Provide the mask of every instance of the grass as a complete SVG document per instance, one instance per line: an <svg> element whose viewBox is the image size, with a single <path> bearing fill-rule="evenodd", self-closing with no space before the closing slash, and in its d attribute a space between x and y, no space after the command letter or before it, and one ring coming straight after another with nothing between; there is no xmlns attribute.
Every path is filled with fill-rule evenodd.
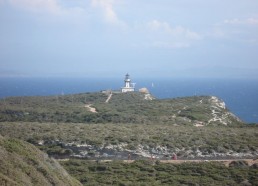
<svg viewBox="0 0 258 186"><path fill-rule="evenodd" d="M5 138L0 135L0 185L25 185L40 185L72 185L77 186L81 184L76 180L67 174L67 172L62 168L58 162L50 158L45 154L32 145L28 143L15 139L11 138Z"/></svg>
<svg viewBox="0 0 258 186"><path fill-rule="evenodd" d="M125 186L134 185L132 186L142 185L202 185L200 186L230 185L234 186L247 184L258 185L258 180L257 176L258 172L257 165L250 167L246 165L239 166L235 166L236 163L232 163L229 168L219 163L194 163L172 164L165 164L158 161L153 164L152 162L142 160L131 163L127 163L119 161L107 162L99 162L80 160L69 160L61 163L67 170L70 174L74 176L85 185L127 185Z"/></svg>

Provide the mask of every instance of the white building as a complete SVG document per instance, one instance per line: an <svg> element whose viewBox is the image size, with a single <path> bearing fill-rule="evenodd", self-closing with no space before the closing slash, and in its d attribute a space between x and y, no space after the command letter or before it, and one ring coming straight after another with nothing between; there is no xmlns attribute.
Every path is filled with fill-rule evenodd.
<svg viewBox="0 0 258 186"><path fill-rule="evenodd" d="M134 83L131 83L130 77L129 74L126 74L124 82L125 82L125 86L121 88L122 93L127 92L131 92L135 91Z"/></svg>

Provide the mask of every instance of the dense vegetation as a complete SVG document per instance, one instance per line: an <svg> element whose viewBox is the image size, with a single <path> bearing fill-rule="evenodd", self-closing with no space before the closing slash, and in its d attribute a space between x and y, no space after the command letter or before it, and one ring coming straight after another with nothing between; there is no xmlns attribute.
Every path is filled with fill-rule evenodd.
<svg viewBox="0 0 258 186"><path fill-rule="evenodd" d="M155 100L145 100L145 94L134 92L136 93L113 94L112 98L108 103L104 103L108 96L108 95L101 93L89 93L73 95L48 96L46 97L41 96L35 97L13 97L2 99L0 101L0 121L10 121L51 122L84 123L137 123L168 124L191 125L201 122L206 125L208 124L215 125L222 123L218 120L208 122L214 117L212 114L214 107L219 118L223 118L228 125L236 125L243 124L237 118L230 114L229 115L227 109L216 107L209 96L199 96L173 99ZM85 105L90 105L96 109L96 113L91 112Z"/></svg>
<svg viewBox="0 0 258 186"><path fill-rule="evenodd" d="M258 164L254 164L250 168L246 162L233 162L227 167L220 163L209 162L199 163L168 164L157 161L154 164L150 161L144 161L142 160L129 163L119 161L107 162L99 162L80 160L72 160L60 163L67 169L70 174L74 176L85 185L105 185L134 186L140 185L144 186L155 185L184 185L217 186L229 186L258 185Z"/></svg>
<svg viewBox="0 0 258 186"><path fill-rule="evenodd" d="M36 145L42 140L44 141L44 146L38 146L43 150L51 154L71 154L73 151L66 151L64 143L86 144L98 147L103 147L109 145L118 146L121 144L125 144L124 149L136 150L140 144L143 148L151 151L152 149L159 150L159 146L164 147L170 152L177 152L179 156L186 158L192 155L196 156L196 152L200 151L205 155L211 154L214 152L227 154L238 153L242 153L257 154L258 140L258 127L255 125L249 125L238 127L228 127L224 126L218 127L214 126L206 127L178 126L165 125L131 124L81 124L65 123L61 124L48 123L0 122L0 134L21 139L32 143ZM192 151L191 155L188 151Z"/></svg>
<svg viewBox="0 0 258 186"><path fill-rule="evenodd" d="M129 152L133 155L141 154L139 160L132 163L126 163L121 161L105 162L100 162L71 159L67 161L61 162L68 172L79 180L85 185L226 185L258 185L257 174L257 163L250 167L244 162L234 162L228 167L218 163L205 162L201 163L165 164L159 161L153 162L143 160L151 154L158 158L171 159L171 154L176 153L179 159L202 158L209 159L206 157L217 158L234 157L241 158L245 157L256 158L258 154L258 125L245 125L227 109L222 101L215 97L207 96L200 96L159 100L146 99L146 94L136 93L113 94L112 99L106 104L108 94L100 93L89 93L73 95L28 97L11 97L0 100L0 134L6 138L0 137L0 185L79 185L79 183L68 175L55 160L51 159L33 146L12 138L17 138L32 143L53 157L80 157L74 156L82 153L87 154L82 158L101 159L99 155L104 154L103 149L112 149L115 153L121 152L126 155L120 159L126 159ZM88 149L80 150L81 146L87 146Z"/></svg>
<svg viewBox="0 0 258 186"><path fill-rule="evenodd" d="M15 139L9 138L5 138L0 135L0 185L5 186L9 185L12 186L32 186L53 185L57 185L61 186L70 185L81 185L78 181L73 178L62 168L58 162L53 159L48 158L48 156L40 151L32 145L22 141Z"/></svg>

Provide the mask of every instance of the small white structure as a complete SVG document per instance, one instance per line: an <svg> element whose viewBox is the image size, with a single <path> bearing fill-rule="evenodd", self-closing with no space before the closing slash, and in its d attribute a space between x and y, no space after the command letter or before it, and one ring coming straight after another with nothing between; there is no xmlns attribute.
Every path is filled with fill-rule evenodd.
<svg viewBox="0 0 258 186"><path fill-rule="evenodd" d="M121 88L122 93L128 92L132 92L135 91L134 83L131 83L130 77L128 73L127 73L125 77L124 83L125 81L125 86Z"/></svg>

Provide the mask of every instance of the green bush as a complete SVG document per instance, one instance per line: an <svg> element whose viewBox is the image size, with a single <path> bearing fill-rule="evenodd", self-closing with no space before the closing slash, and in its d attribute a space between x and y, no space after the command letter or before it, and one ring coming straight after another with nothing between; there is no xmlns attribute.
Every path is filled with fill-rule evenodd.
<svg viewBox="0 0 258 186"><path fill-rule="evenodd" d="M94 180L96 184L103 185L107 184L116 185L184 185L202 185L206 186L213 185L213 186L220 185L242 185L248 182L254 186L258 181L257 176L258 170L252 167L227 167L219 163L194 163L172 164L157 162L154 165L152 161L141 160L131 163L121 162L123 161L105 162L96 163L92 161L78 160L73 160L66 162L61 162L65 168L85 185L91 185L90 180ZM79 174L75 171L76 169L81 170L90 170L82 172Z"/></svg>

